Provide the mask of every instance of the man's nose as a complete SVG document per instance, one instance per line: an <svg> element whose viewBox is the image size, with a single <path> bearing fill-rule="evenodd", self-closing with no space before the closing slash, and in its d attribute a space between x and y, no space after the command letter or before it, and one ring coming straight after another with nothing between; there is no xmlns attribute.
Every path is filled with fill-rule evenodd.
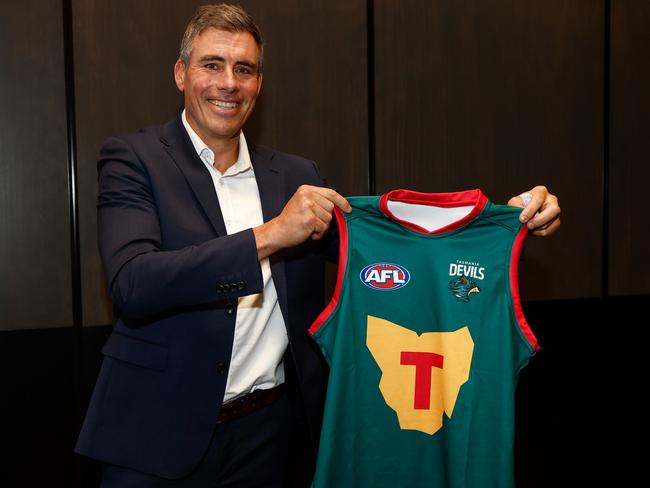
<svg viewBox="0 0 650 488"><path fill-rule="evenodd" d="M224 69L217 74L216 81L217 87L221 90L232 92L236 87L237 81L233 72L231 69Z"/></svg>

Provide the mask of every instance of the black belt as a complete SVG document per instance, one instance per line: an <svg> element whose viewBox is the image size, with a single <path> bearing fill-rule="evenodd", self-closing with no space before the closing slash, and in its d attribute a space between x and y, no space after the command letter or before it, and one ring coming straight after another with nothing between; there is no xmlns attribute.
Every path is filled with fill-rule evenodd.
<svg viewBox="0 0 650 488"><path fill-rule="evenodd" d="M223 404L217 421L224 422L239 418L261 409L271 404L280 398L284 391L284 383L271 389L259 389Z"/></svg>

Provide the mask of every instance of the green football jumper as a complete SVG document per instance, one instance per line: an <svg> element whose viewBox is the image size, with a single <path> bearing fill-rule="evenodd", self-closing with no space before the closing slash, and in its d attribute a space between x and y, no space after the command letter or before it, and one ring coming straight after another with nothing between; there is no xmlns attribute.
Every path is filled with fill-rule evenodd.
<svg viewBox="0 0 650 488"><path fill-rule="evenodd" d="M431 194L396 189L380 197L350 197L351 213L334 212L340 235L339 269L334 297L309 329L331 368L315 477L313 488L410 487L504 488L513 486L514 394L519 373L539 347L523 313L518 292L518 263L527 227L519 222L520 208L492 204L479 190Z"/></svg>

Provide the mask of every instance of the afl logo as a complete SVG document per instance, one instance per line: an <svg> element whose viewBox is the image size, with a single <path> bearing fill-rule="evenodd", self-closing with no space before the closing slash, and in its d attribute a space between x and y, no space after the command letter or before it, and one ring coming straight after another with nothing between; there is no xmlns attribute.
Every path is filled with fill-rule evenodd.
<svg viewBox="0 0 650 488"><path fill-rule="evenodd" d="M410 280L410 274L407 269L399 265L390 263L374 263L363 268L360 274L360 279L367 287L379 290L394 290L404 287Z"/></svg>

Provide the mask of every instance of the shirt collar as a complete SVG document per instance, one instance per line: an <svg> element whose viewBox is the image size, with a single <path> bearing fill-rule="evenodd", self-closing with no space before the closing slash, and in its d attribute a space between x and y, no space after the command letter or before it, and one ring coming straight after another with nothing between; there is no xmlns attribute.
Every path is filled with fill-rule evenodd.
<svg viewBox="0 0 650 488"><path fill-rule="evenodd" d="M188 122L186 116L186 112L184 109L181 115L183 124L189 136L195 150L203 162L212 169L218 172L213 166L214 160L214 153L192 128ZM239 138L239 143L238 156L236 162L225 171L222 176L229 176L238 174L249 170L252 166L247 144L243 131L240 131Z"/></svg>

